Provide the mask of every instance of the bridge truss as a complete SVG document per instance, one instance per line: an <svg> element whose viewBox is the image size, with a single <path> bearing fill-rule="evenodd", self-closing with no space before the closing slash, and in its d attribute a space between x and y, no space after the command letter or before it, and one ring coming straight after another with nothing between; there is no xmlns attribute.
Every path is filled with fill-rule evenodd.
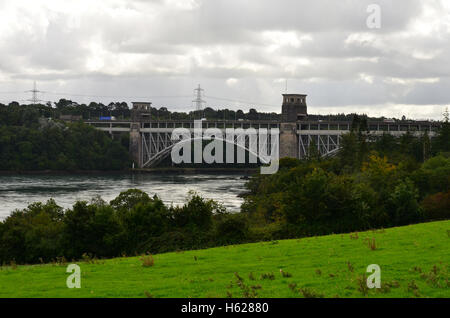
<svg viewBox="0 0 450 318"><path fill-rule="evenodd" d="M326 157L335 155L338 151L340 147L341 139L341 134L299 134L299 149L298 153L299 155L299 159L303 159L308 157L311 153L313 147L317 149L317 153L322 157Z"/></svg>
<svg viewBox="0 0 450 318"><path fill-rule="evenodd" d="M191 132L188 138L183 139L183 142L189 142L197 140L214 140L223 142L223 149L232 146L233 150L233 154L226 153L227 159L223 160L228 162L231 155L230 163L234 163L235 158L237 163L246 163L242 153L236 153L234 149L241 148L244 152L248 152L248 163L253 164L259 161L264 164L270 163L270 156L277 146L276 152L278 151L279 143L278 135L275 139L271 134L260 135L255 128L255 134L247 134L249 133L227 135L223 132L223 138L211 138L197 137ZM155 131L141 132L142 151L141 156L142 168L149 168L154 167L163 161L166 157L170 155L172 149L181 140L172 140L172 132L164 131Z"/></svg>
<svg viewBox="0 0 450 318"><path fill-rule="evenodd" d="M298 121L296 127L297 158L302 159L306 158L311 154L312 146L316 149L319 155L326 157L335 155L340 149L342 141L342 135L348 133L351 127L351 122L345 121ZM137 123L140 138L139 143L139 154L139 167L155 167L169 154L176 141L171 139L173 129L181 127L188 128L192 133L190 137L194 138L193 133L194 123L191 119L183 121L142 121ZM393 122L368 122L369 138L376 138L386 134L398 137L406 133L410 133L416 136L421 136L426 133L431 137L435 136L440 126L440 122L418 121L397 121ZM254 128L257 132L261 129L273 130L280 127L280 122L276 121L203 121L202 128L216 128L224 132L229 128L236 129L243 129ZM93 126L112 135L132 132L133 121L112 121L87 121L88 124ZM248 150L255 149L254 142L258 143L258 154L260 147L268 147L267 151L271 151L272 139L271 135L267 141L260 144L247 136L244 142L237 137L226 142L240 145ZM277 145L281 146L279 138Z"/></svg>

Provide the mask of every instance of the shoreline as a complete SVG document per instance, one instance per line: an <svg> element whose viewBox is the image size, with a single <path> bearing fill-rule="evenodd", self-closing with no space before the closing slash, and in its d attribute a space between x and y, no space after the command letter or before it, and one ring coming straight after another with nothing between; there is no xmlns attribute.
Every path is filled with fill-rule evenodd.
<svg viewBox="0 0 450 318"><path fill-rule="evenodd" d="M215 174L219 173L224 174L235 174L250 175L258 172L260 168L180 168L168 167L166 168L134 169L122 170L40 170L8 171L4 171L0 170L0 176L27 175L93 175L91 174L100 175L105 175L142 174L153 174L151 173L160 174Z"/></svg>

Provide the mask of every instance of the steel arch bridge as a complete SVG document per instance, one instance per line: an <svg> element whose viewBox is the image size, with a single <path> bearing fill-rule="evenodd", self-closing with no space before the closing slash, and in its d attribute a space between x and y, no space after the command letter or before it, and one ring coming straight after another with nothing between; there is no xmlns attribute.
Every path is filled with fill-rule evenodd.
<svg viewBox="0 0 450 318"><path fill-rule="evenodd" d="M351 129L351 122L345 121L312 121L308 120L291 123L291 140L283 137L282 123L278 121L265 121L261 120L247 121L207 120L202 122L202 129L217 128L225 134L227 128L246 130L253 127L257 132L262 129L280 129L280 135L278 140L280 149L280 157L290 156L300 159L307 158L313 145L321 156L326 157L335 155L341 147L342 135L349 133ZM191 138L193 138L194 126L194 120L145 120L139 121L125 120L119 121L115 120L97 121L86 121L86 123L113 135L125 133L130 133L130 153L139 168L144 168L154 167L161 162L175 143L172 139L172 132L179 127L187 128L192 133ZM421 136L426 133L431 137L435 136L440 126L440 122L417 121L396 122L368 122L369 137L376 138L385 134L400 136L407 133L417 136ZM244 143L235 139L232 143L243 145L248 150L255 149L248 137ZM291 148L291 152L286 155L285 148ZM270 144L265 146L270 150ZM257 143L260 141L252 141Z"/></svg>
<svg viewBox="0 0 450 318"><path fill-rule="evenodd" d="M222 147L231 146L233 149L232 158L229 163L234 163L235 153L240 151L249 154L249 163L257 163L258 159L263 164L270 164L270 154L279 146L279 140L274 138L269 134L265 138L261 138L260 134L254 134L254 138L249 134L238 135L236 134L231 135L231 138L225 138L196 137L194 133L191 133L183 139L174 139L171 132L150 132L146 133L142 133L142 140L141 138L143 152L141 168L149 168L154 167L161 163L171 153L175 146L180 145L187 146L186 144L192 145L193 142L198 141L202 142L205 141L211 142L213 141L222 143ZM246 162L237 162L241 164ZM227 158L224 162L228 162ZM234 150L236 146L236 151ZM203 144L202 151L203 153Z"/></svg>

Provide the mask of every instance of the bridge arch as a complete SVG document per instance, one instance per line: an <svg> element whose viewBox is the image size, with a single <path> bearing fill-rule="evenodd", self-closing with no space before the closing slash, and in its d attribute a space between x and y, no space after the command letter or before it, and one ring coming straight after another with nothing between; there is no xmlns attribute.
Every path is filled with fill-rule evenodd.
<svg viewBox="0 0 450 318"><path fill-rule="evenodd" d="M219 138L214 138L206 137L202 136L202 137L187 138L179 140L174 140L174 142L148 159L147 161L143 163L142 167L145 168L154 167L160 163L171 154L173 148L177 145L187 143L191 143L198 140L205 141L203 140L212 141L219 141L226 144L232 144L237 147L247 152L256 158L259 159L262 164L270 164L271 153L264 157L245 146L233 139L233 141L227 139ZM203 155L203 146L202 148L202 157Z"/></svg>

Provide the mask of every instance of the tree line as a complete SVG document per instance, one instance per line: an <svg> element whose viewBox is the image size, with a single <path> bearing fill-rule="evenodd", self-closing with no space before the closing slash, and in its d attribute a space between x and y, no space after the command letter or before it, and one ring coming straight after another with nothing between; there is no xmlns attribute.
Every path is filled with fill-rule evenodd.
<svg viewBox="0 0 450 318"><path fill-rule="evenodd" d="M118 119L131 119L131 110L126 102L112 102L107 105L100 103L92 102L88 104L82 104L66 99L61 99L57 102L53 103L33 105L21 105L16 102L12 102L8 105L0 104L0 123L4 122L8 122L7 119L13 119L13 122L21 124L26 123L36 122L39 117L43 117L57 119L64 115L70 115L79 116L82 120L97 119L103 116L112 116ZM234 110L226 108L222 109L215 109L208 107L200 111L181 112L171 111L166 107L151 107L150 112L152 119L171 120L188 120L204 118L215 120L280 120L280 115L274 112L269 113L265 112L259 112L254 108L250 108L248 112L241 110Z"/></svg>
<svg viewBox="0 0 450 318"><path fill-rule="evenodd" d="M107 134L81 122L69 123L50 119L55 116L56 109L48 105L20 105L15 102L7 106L0 104L0 171L63 170L67 171L82 170L121 170L128 169L131 165L128 151L129 139L125 134L121 138L113 139Z"/></svg>
<svg viewBox="0 0 450 318"><path fill-rule="evenodd" d="M64 210L53 200L49 200L45 203L35 203L20 211L15 211L0 224L0 264L7 264L11 262L24 263L43 263L62 258L69 260L90 257L110 257L149 252L156 253L184 249L191 249L240 242L246 240L247 226L244 216L227 213L222 206L211 200L206 200L193 193L187 203L180 207L167 206L156 196L152 198L140 190L130 188L108 203L97 197L88 202L84 201L76 202L71 209Z"/></svg>
<svg viewBox="0 0 450 318"><path fill-rule="evenodd" d="M50 125L38 128L32 128L20 126L0 126L0 171L21 171L54 170L74 171L79 170L124 170L131 166L128 150L128 137L120 140L114 140L101 131L82 123L72 123L68 124Z"/></svg>
<svg viewBox="0 0 450 318"><path fill-rule="evenodd" d="M112 116L118 119L131 119L131 110L126 102L112 102L106 105L102 103L92 102L88 104L80 104L71 100L63 98L53 104L49 102L45 104L29 105L22 105L17 102L12 102L6 105L0 103L0 124L5 123L13 123L21 125L25 123L31 123L36 122L39 117L58 119L63 115L70 115L79 116L82 120L97 119L103 116ZM250 107L247 112L240 109L234 110L225 106L220 109L215 109L207 106L204 110L184 112L171 111L166 107L151 107L150 111L152 119L169 120L188 120L204 118L211 120L281 120L281 115L275 112L263 112L259 111L254 107ZM352 121L357 114L341 114L320 115L310 114L308 120ZM362 118L373 120L382 120L386 117L369 117L366 115L361 115ZM404 115L401 120L407 120Z"/></svg>

